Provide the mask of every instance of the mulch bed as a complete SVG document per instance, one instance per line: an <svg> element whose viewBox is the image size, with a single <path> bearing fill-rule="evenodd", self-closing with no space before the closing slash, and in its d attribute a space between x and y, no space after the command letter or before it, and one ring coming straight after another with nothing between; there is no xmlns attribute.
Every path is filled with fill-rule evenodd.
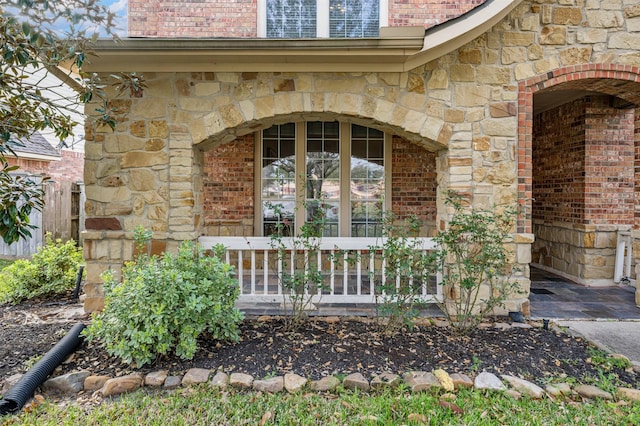
<svg viewBox="0 0 640 426"><path fill-rule="evenodd" d="M506 330L484 329L467 336L455 336L448 327L419 326L388 337L379 332L380 328L373 319L343 319L335 323L313 318L295 332L286 331L282 319L259 319L245 319L241 326L241 341L233 344L201 339L194 360L183 360L170 356L159 357L153 364L137 369L109 356L99 345L83 342L74 355L59 368L57 374L84 369L94 373L115 376L137 371L143 373L164 369L175 375L182 374L189 368L196 367L251 374L256 378L292 372L314 379L333 374L363 373L367 377L386 371L401 373L414 370L430 371L440 367L450 373L459 372L471 374L482 371L519 376L542 385L550 378L568 376L584 382L597 377L598 371L589 361L591 344L583 339L571 336L557 330L545 330L538 324L532 329L513 328ZM14 373L25 372L25 367L47 351L78 321L89 323L89 318L81 313L81 305L36 303L13 306L0 306L0 381ZM640 376L634 372L616 369L611 371L629 386L640 388ZM63 314L70 311L76 312L76 316Z"/></svg>

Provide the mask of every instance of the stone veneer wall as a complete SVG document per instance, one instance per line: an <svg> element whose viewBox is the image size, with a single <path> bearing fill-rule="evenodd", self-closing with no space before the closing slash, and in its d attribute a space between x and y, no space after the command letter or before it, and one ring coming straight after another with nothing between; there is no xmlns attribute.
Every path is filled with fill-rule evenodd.
<svg viewBox="0 0 640 426"><path fill-rule="evenodd" d="M535 242L532 247L534 263L554 269L582 283L592 285L612 285L616 252L617 230L629 230L634 220L634 108L618 109L611 106L612 100L610 96L589 96L542 113L534 118L533 153L533 210Z"/></svg>
<svg viewBox="0 0 640 426"><path fill-rule="evenodd" d="M578 79L592 74L611 88L620 88L606 79L618 78L636 86L640 81L640 7L635 0L603 1L592 0L576 5L570 0L552 2L524 1L491 30L457 50L407 72L275 73L212 72L208 73L147 73L148 87L142 97L116 101L125 114L114 132L101 128L88 128L85 169L87 212L95 225L83 235L94 247L84 252L87 259L86 310L98 308L102 299L99 273L110 267L117 270L132 253L131 231L138 223L153 229L160 248L174 249L181 240L196 238L203 231L202 162L200 147L205 151L280 121L341 118L395 134L436 153L438 191L436 203L438 228L444 227L449 213L440 192L451 189L467 195L474 207L517 206L519 200L526 202L532 197L531 144L533 93L547 83L555 85L558 69ZM516 278L525 294L513 297L505 307L509 310L524 309L529 289L528 268L531 258L532 230L529 210L521 213L518 230L509 246L514 264L520 267Z"/></svg>
<svg viewBox="0 0 640 426"><path fill-rule="evenodd" d="M257 37L257 0L192 0L188 2L135 0L129 0L128 17L128 36L133 37L227 37L248 38ZM454 2L442 0L438 1L420 0L388 0L389 27L406 26L422 26L428 28L457 17L484 3L487 0L461 0Z"/></svg>

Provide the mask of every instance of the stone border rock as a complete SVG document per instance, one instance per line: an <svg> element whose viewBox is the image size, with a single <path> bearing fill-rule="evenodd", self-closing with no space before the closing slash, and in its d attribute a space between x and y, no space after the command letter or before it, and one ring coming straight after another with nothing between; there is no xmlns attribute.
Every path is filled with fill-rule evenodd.
<svg viewBox="0 0 640 426"><path fill-rule="evenodd" d="M480 373L472 379L469 375L458 373L450 374L440 368L433 372L417 371L407 372L401 377L397 374L389 372L374 376L369 380L360 373L349 374L341 380L335 376L327 376L317 380L310 380L294 373L260 379L244 373L227 373L220 371L197 368L190 368L183 376L170 376L166 370L155 371L143 376L138 373L118 377L98 376L86 371L74 372L48 379L42 386L42 390L48 394L59 396L69 396L84 393L94 400L132 392L143 387L167 390L198 385L221 389L231 388L241 390L271 393L287 392L292 394L304 391L325 392L334 392L341 386L345 389L367 392L396 387L402 383L413 392L431 391L454 392L464 388L472 388L477 390L503 392L515 398L529 397L533 399L565 397L575 395L588 399L602 399L606 400L623 399L640 402L640 390L631 388L620 387L614 395L595 386L582 384L573 387L568 383L556 383L547 385L544 389L529 381L509 375L498 376L486 371ZM7 379L5 384L9 385L18 380L20 375L14 375ZM79 377L84 378L84 382L79 387Z"/></svg>

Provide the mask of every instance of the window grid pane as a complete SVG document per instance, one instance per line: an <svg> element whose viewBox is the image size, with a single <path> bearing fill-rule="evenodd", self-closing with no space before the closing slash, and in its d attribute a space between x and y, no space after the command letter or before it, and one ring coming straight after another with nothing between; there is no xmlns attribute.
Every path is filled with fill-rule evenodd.
<svg viewBox="0 0 640 426"><path fill-rule="evenodd" d="M295 124L291 123L283 125L277 125L263 131L262 164L262 189L261 194L262 204L263 236L272 235L280 230L285 235L290 235L295 228L294 223L294 218L296 195L295 157Z"/></svg>
<svg viewBox="0 0 640 426"><path fill-rule="evenodd" d="M379 0L330 0L329 20L330 32L330 37L343 38L352 38L375 37L379 36Z"/></svg>
<svg viewBox="0 0 640 426"><path fill-rule="evenodd" d="M317 33L317 13L316 0L267 0L267 24L267 38L315 38Z"/></svg>
<svg viewBox="0 0 640 426"><path fill-rule="evenodd" d="M322 219L324 223L323 236L330 236L337 237L339 233L340 170L340 162L339 141L340 135L338 122L308 122L307 127L306 156L306 195L305 200L307 211L305 220L310 221Z"/></svg>
<svg viewBox="0 0 640 426"><path fill-rule="evenodd" d="M382 219L385 187L384 174L384 133L377 130L356 125L352 125L352 152L350 169L351 173L351 180L350 184L351 190L351 237L365 237L382 236Z"/></svg>

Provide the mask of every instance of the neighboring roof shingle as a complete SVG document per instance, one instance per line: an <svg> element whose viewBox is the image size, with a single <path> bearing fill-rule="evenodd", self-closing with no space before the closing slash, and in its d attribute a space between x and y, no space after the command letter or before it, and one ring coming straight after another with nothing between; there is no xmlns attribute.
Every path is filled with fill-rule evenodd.
<svg viewBox="0 0 640 426"><path fill-rule="evenodd" d="M27 139L20 139L21 145L9 142L11 147L16 153L35 154L57 157L61 157L57 150L52 147L51 145L40 133L36 132Z"/></svg>

